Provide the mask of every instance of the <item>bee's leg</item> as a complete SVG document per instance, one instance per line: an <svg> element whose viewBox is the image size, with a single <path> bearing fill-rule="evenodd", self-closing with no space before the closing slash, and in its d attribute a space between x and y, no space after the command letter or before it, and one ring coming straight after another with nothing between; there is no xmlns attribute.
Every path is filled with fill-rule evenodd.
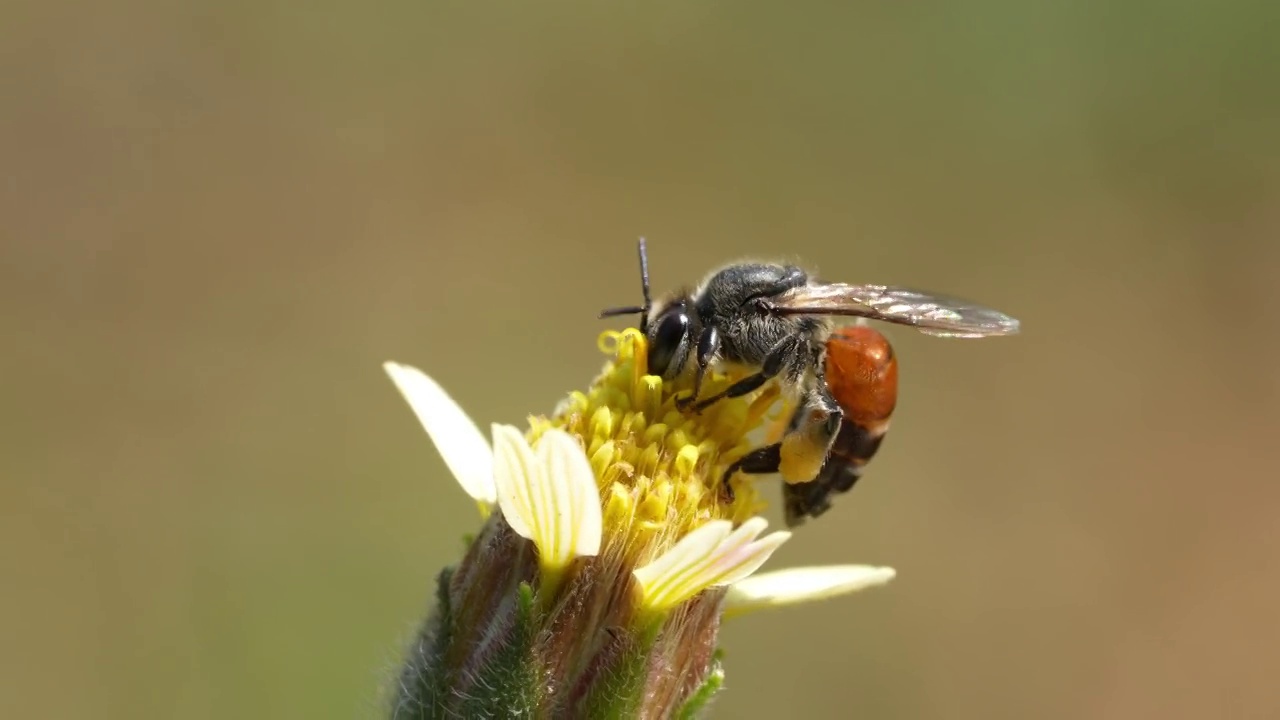
<svg viewBox="0 0 1280 720"><path fill-rule="evenodd" d="M748 453L728 467L722 476L721 485L726 501L731 503L734 499L734 493L729 481L733 475L739 472L750 474L771 474L778 471L781 461L781 442L759 448Z"/></svg>
<svg viewBox="0 0 1280 720"><path fill-rule="evenodd" d="M781 372L785 368L795 366L805 349L807 342L803 336L788 336L770 350L761 366L761 371L737 381L721 392L680 409L689 409L696 413L700 412L720 400L745 395L758 389Z"/></svg>
<svg viewBox="0 0 1280 720"><path fill-rule="evenodd" d="M779 472L785 483L792 484L808 482L817 477L843 421L843 414L840 408L830 397L824 386L819 385L807 391L801 405L797 408L781 441L781 459Z"/></svg>
<svg viewBox="0 0 1280 720"><path fill-rule="evenodd" d="M729 482L733 475L739 472L750 474L768 474L779 473L788 486L812 480L819 474L831 446L842 424L843 412L826 387L823 375L819 373L815 384L805 393L803 401L791 417L787 430L781 441L749 452L726 469L721 480L726 497L732 502L733 493Z"/></svg>
<svg viewBox="0 0 1280 720"><path fill-rule="evenodd" d="M695 356L697 364L692 392L687 396L677 398L675 403L678 410L685 411L694 403L700 392L705 375L712 359L718 353L720 342L719 333L715 326L709 326L704 329L699 338Z"/></svg>
<svg viewBox="0 0 1280 720"><path fill-rule="evenodd" d="M783 439L783 449L779 472L784 480L783 491L787 527L796 527L809 517L817 517L830 507L829 497L833 491L839 491L826 472L833 448L844 427L843 412L828 390L824 379L820 376L813 392L808 396L806 405L799 409L792 423L792 428Z"/></svg>
<svg viewBox="0 0 1280 720"><path fill-rule="evenodd" d="M786 526L790 528L794 528L805 523L809 518L817 518L831 508L831 490L820 481L816 480L810 482L783 486L784 515Z"/></svg>

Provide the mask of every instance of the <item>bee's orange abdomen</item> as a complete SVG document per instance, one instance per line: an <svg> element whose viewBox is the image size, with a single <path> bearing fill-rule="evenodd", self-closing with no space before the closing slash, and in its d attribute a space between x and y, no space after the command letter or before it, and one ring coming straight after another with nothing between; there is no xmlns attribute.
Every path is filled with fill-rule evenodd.
<svg viewBox="0 0 1280 720"><path fill-rule="evenodd" d="M844 420L872 429L888 420L895 409L898 389L898 365L892 346L880 332L868 326L847 326L835 330L827 340L825 371L828 388L844 413Z"/></svg>

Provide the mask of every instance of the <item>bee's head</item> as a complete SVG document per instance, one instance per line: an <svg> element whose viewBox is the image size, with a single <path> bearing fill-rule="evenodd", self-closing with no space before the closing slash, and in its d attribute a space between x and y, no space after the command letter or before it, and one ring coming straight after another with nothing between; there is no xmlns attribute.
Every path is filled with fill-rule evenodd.
<svg viewBox="0 0 1280 720"><path fill-rule="evenodd" d="M648 341L648 373L670 379L680 374L692 353L701 328L688 293L680 293L667 300L661 301L644 314L641 329Z"/></svg>

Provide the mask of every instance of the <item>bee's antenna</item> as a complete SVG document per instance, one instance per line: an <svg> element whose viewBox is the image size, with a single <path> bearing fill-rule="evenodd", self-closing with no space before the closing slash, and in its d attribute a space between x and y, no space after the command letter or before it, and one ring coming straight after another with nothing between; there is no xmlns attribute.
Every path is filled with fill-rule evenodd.
<svg viewBox="0 0 1280 720"><path fill-rule="evenodd" d="M645 313L645 308L641 306L624 306L604 310L599 313L598 318L604 318L624 315Z"/></svg>
<svg viewBox="0 0 1280 720"><path fill-rule="evenodd" d="M602 318L640 313L642 325L651 307L651 297L647 257L646 240L642 236L639 240L638 247L644 304L643 306L626 306L607 309L601 312L598 317Z"/></svg>
<svg viewBox="0 0 1280 720"><path fill-rule="evenodd" d="M645 237L640 237L638 243L638 250L641 274L644 305L644 311L646 315L651 307L650 283L647 257L646 242Z"/></svg>

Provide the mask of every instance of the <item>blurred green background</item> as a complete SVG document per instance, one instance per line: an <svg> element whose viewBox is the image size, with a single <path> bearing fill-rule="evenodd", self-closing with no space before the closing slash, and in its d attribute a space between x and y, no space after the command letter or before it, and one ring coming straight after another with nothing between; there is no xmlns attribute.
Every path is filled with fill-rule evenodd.
<svg viewBox="0 0 1280 720"><path fill-rule="evenodd" d="M1272 3L1111 2L731 3L121 2L107 5L7 3L0 12L0 330L4 433L0 506L0 716L65 718L371 718L443 566L478 519L378 365L387 358L417 365L438 378L483 425L544 411L599 370L597 309L637 300L634 238L648 236L658 291L698 279L713 265L747 255L799 260L835 279L906 284L968 296L1019 316L1026 332L1015 340L945 341L890 328L903 364L902 396L892 433L860 488L777 553L771 567L830 561L891 564L901 573L889 587L853 598L743 618L724 629L729 684L716 717L909 718L1259 718L1280 716L1280 549L1277 432L1280 401L1280 10Z"/></svg>

